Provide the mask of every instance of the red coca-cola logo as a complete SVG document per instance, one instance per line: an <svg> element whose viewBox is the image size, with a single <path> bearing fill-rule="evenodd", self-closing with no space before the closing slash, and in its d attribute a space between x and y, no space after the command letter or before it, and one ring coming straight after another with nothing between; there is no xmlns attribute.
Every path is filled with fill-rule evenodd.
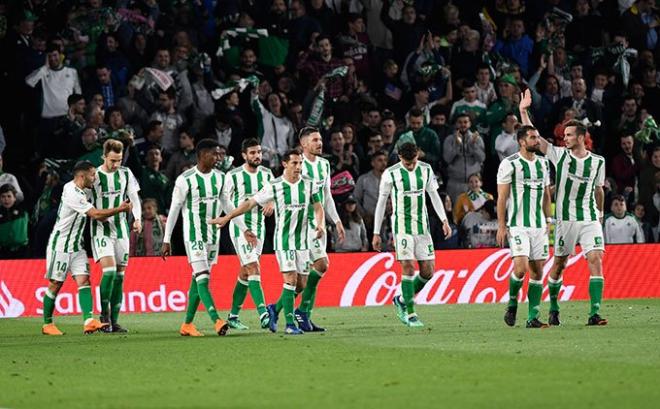
<svg viewBox="0 0 660 409"><path fill-rule="evenodd" d="M421 304L476 303L489 303L508 301L508 280L514 266L508 248L491 251L485 258L456 258L442 261L443 268L437 269L434 275L416 297L416 303ZM392 253L381 253L374 255L361 264L347 281L340 298L340 306L364 305L371 306L387 304L400 290L400 268ZM563 300L569 300L575 286L565 285L559 297ZM551 269L553 262L551 257L544 265L544 279ZM580 260L581 253L568 259L567 267ZM525 299L526 293L522 290L519 296L521 301Z"/></svg>

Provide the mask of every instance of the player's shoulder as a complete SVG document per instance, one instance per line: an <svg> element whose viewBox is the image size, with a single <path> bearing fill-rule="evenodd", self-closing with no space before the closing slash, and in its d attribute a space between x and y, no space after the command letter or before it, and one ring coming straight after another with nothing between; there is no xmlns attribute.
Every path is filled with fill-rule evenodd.
<svg viewBox="0 0 660 409"><path fill-rule="evenodd" d="M64 185L62 194L73 195L79 195L86 196L86 192L82 189L75 185L75 184L72 180Z"/></svg>
<svg viewBox="0 0 660 409"><path fill-rule="evenodd" d="M591 152L591 155L595 160L605 162L605 158L602 156L595 153Z"/></svg>
<svg viewBox="0 0 660 409"><path fill-rule="evenodd" d="M273 174L273 173L271 169L267 167L261 165L258 167L258 171L270 175L272 178Z"/></svg>
<svg viewBox="0 0 660 409"><path fill-rule="evenodd" d="M501 163L510 163L516 161L520 159L520 155L519 153L515 153L505 158L504 159Z"/></svg>
<svg viewBox="0 0 660 409"><path fill-rule="evenodd" d="M431 167L431 165L429 163L419 160L418 161L418 166L424 170L432 168Z"/></svg>
<svg viewBox="0 0 660 409"><path fill-rule="evenodd" d="M177 178L178 179L186 179L194 175L195 173L195 168L193 167L189 169L180 174Z"/></svg>
<svg viewBox="0 0 660 409"><path fill-rule="evenodd" d="M626 218L631 219L635 221L637 221L636 217L633 213L629 212L626 212L625 217Z"/></svg>
<svg viewBox="0 0 660 409"><path fill-rule="evenodd" d="M402 166L401 162L399 162L385 169L384 173L392 173L399 170Z"/></svg>
<svg viewBox="0 0 660 409"><path fill-rule="evenodd" d="M238 174L242 172L243 169L242 166L241 166L234 168L230 170L225 174L228 176L233 176Z"/></svg>
<svg viewBox="0 0 660 409"><path fill-rule="evenodd" d="M283 182L283 178L284 177L280 176L276 178L275 178L269 182L273 185L280 184Z"/></svg>

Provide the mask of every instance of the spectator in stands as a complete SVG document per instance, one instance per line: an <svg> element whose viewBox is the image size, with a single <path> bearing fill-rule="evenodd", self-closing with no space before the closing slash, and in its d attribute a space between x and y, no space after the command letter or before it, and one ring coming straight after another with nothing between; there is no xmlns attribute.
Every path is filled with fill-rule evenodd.
<svg viewBox="0 0 660 409"><path fill-rule="evenodd" d="M621 108L621 115L613 128L620 134L633 135L639 130L641 121L638 109L638 105L636 99L631 95L624 98Z"/></svg>
<svg viewBox="0 0 660 409"><path fill-rule="evenodd" d="M18 182L18 179L13 174L4 172L3 169L4 163L2 154L0 152L0 186L7 184L11 185L14 189L13 193L15 197L15 201L20 204L24 200L24 195Z"/></svg>
<svg viewBox="0 0 660 409"><path fill-rule="evenodd" d="M418 147L419 159L430 164L435 171L439 168L442 153L438 136L432 129L424 125L424 116L421 110L417 109L411 109L409 112L409 130L412 134L414 141Z"/></svg>
<svg viewBox="0 0 660 409"><path fill-rule="evenodd" d="M396 131L396 124L395 120L391 117L385 117L382 121L380 127L380 131L383 141L383 149L389 152L393 147Z"/></svg>
<svg viewBox="0 0 660 409"><path fill-rule="evenodd" d="M358 177L359 173L359 160L353 149L353 144L346 144L342 133L340 130L336 129L331 132L330 145L330 156L328 159L330 162L332 173L333 175L344 171L348 171L352 175L354 179Z"/></svg>
<svg viewBox="0 0 660 409"><path fill-rule="evenodd" d="M354 198L355 198L368 230L371 232L373 227L373 221L375 209L378 199L378 195L381 177L388 164L388 160L386 152L382 150L374 153L370 156L371 170L367 173L362 174L357 180L354 191Z"/></svg>
<svg viewBox="0 0 660 409"><path fill-rule="evenodd" d="M463 219L466 214L481 208L486 201L494 200L493 195L482 190L482 177L480 173L475 173L470 175L468 181L468 190L460 194L456 200L453 210L453 218L456 224L460 225Z"/></svg>
<svg viewBox="0 0 660 409"><path fill-rule="evenodd" d="M401 14L401 19L396 21L390 17L390 11L393 1L389 0L384 0L380 16L383 23L392 33L394 58L400 66L409 54L415 50L426 31L423 25L417 18L415 7L411 4L405 2Z"/></svg>
<svg viewBox="0 0 660 409"><path fill-rule="evenodd" d="M497 99L497 95L493 84L491 78L490 67L486 64L480 64L477 68L477 73L476 75L477 81L475 85L477 90L477 96L478 100L486 106L488 106Z"/></svg>
<svg viewBox="0 0 660 409"><path fill-rule="evenodd" d="M353 59L357 76L361 78L367 78L370 74L370 62L368 52L370 45L369 37L366 31L363 17L359 14L350 12L346 18L346 23L347 29L345 33L339 35L338 39L338 43L344 57L349 57Z"/></svg>
<svg viewBox="0 0 660 409"><path fill-rule="evenodd" d="M515 61L520 67L522 72L526 77L529 70L529 60L534 48L534 42L525 32L525 26L523 18L519 17L513 17L504 29L503 39L497 41L493 51L501 54L505 57Z"/></svg>
<svg viewBox="0 0 660 409"><path fill-rule="evenodd" d="M518 85L514 77L510 74L506 74L497 79L497 86L499 98L489 106L486 116L488 126L490 130L490 135L496 136L500 134L502 127L502 123L506 115L511 112L518 113L517 106L519 98L518 89ZM494 153L495 138L491 138L488 148L489 153Z"/></svg>
<svg viewBox="0 0 660 409"><path fill-rule="evenodd" d="M605 217L604 224L604 238L606 244L645 243L644 233L640 225L637 221L634 215L627 212L626 200L624 196L620 195L613 196L611 207L611 213Z"/></svg>
<svg viewBox="0 0 660 409"><path fill-rule="evenodd" d="M127 165L139 181L141 198L146 199L151 198L156 200L158 207L164 209L168 208L171 190L170 181L161 170L163 159L161 147L157 144L151 144L146 151L145 166L139 161L137 151L133 145L129 151Z"/></svg>
<svg viewBox="0 0 660 409"><path fill-rule="evenodd" d="M345 237L343 241L339 241L337 233L333 231L333 238L334 250L337 252L361 252L368 251L369 246L366 228L355 198L351 194L342 204L339 212L342 223L345 227Z"/></svg>
<svg viewBox="0 0 660 409"><path fill-rule="evenodd" d="M429 214L431 226L431 233L434 243L434 247L436 250L447 249L453 249L460 248L459 235L459 230L457 227L453 217L453 205L450 196L444 192L440 192L439 194L443 202L444 207L452 233L450 237L445 237L442 231L441 222L435 213Z"/></svg>
<svg viewBox="0 0 660 409"><path fill-rule="evenodd" d="M641 167L641 159L634 154L634 139L632 135L622 135L620 138L621 153L613 158L611 168L611 172L618 186L618 193L624 193L629 196L631 202L635 202L635 190L637 187L637 179L639 175Z"/></svg>
<svg viewBox="0 0 660 409"><path fill-rule="evenodd" d="M657 226L659 217L653 201L654 194L656 193L656 176L660 171L660 145L653 147L650 157L650 160L645 161L639 179L639 199L638 201L644 205L646 212L646 220L653 226Z"/></svg>
<svg viewBox="0 0 660 409"><path fill-rule="evenodd" d="M487 106L478 99L477 87L473 81L469 80L464 83L463 94L463 98L460 100L455 102L452 106L450 114L450 119L452 122L458 114L467 113L470 117L473 129L476 129L477 124L485 123Z"/></svg>
<svg viewBox="0 0 660 409"><path fill-rule="evenodd" d="M149 121L144 130L143 137L135 139L134 143L137 149L140 158L143 162L146 156L146 152L149 147L154 144L161 144L164 133L164 129L163 124L160 120L153 120Z"/></svg>
<svg viewBox="0 0 660 409"><path fill-rule="evenodd" d="M130 256L162 256L161 251L165 227L167 220L166 216L159 214L159 209L157 200L149 198L142 201L142 230L139 234L134 231L131 232L130 243Z"/></svg>
<svg viewBox="0 0 660 409"><path fill-rule="evenodd" d="M500 161L509 156L519 151L519 146L517 141L516 130L520 126L518 119L514 113L510 113L506 115L502 124L502 132L495 138L495 149L498 155Z"/></svg>
<svg viewBox="0 0 660 409"><path fill-rule="evenodd" d="M300 78L305 79L310 86L315 86L324 76L340 66L344 65L341 59L333 57L333 46L330 38L326 35L320 35L315 39L314 46L314 53L308 51L302 54L298 59L297 68L300 72ZM327 82L326 87L327 87L326 96L330 99L338 99L341 97L346 97L349 92L349 87L345 76L342 78L334 78Z"/></svg>
<svg viewBox="0 0 660 409"><path fill-rule="evenodd" d="M488 200L480 208L465 215L461 224L461 228L464 243L470 248L496 247L497 220L495 210L495 204L493 200Z"/></svg>
<svg viewBox="0 0 660 409"><path fill-rule="evenodd" d="M638 50L649 49L654 50L658 43L658 39L657 28L660 24L658 22L658 17L654 9L656 3L652 0L638 0L621 15L623 29L627 34L630 40L630 46Z"/></svg>
<svg viewBox="0 0 660 409"><path fill-rule="evenodd" d="M443 156L447 166L448 177L447 186L447 192L454 202L461 193L466 192L468 179L470 175L480 172L485 158L485 150L484 143L480 135L476 132L470 131L470 119L468 115L464 114L457 116L455 123L456 127L455 133L445 139L443 149Z"/></svg>
<svg viewBox="0 0 660 409"><path fill-rule="evenodd" d="M121 139L123 134L129 133L135 136L135 131L131 126L126 124L123 117L122 112L119 107L115 106L110 106L105 112L106 133L108 138Z"/></svg>
<svg viewBox="0 0 660 409"><path fill-rule="evenodd" d="M22 258L27 256L28 242L28 213L17 206L16 190L12 184L6 183L0 186L0 259Z"/></svg>
<svg viewBox="0 0 660 409"><path fill-rule="evenodd" d="M644 243L651 243L655 242L652 225L645 221L646 212L644 205L640 203L636 203L634 207L633 215L634 215L641 228L644 235Z"/></svg>
<svg viewBox="0 0 660 409"><path fill-rule="evenodd" d="M178 146L178 138L179 130L185 121L177 111L175 100L175 91L172 87L167 90L161 90L158 95L158 99L159 105L158 110L151 115L150 121L159 121L163 127L163 133L160 142L163 152L168 157L175 152Z"/></svg>
<svg viewBox="0 0 660 409"><path fill-rule="evenodd" d="M261 141L265 166L270 166L277 174L281 166L279 158L294 145L294 128L292 122L285 115L286 110L282 103L280 96L276 93L270 93L267 97L268 110L261 101L257 90L253 89L251 96L252 100L252 108L257 118L260 133L258 137Z"/></svg>
<svg viewBox="0 0 660 409"><path fill-rule="evenodd" d="M105 107L111 107L117 104L122 93L122 90L119 86L116 79L113 78L112 73L109 67L105 65L98 65L95 70L95 77L86 88L89 97L96 94L102 95Z"/></svg>
<svg viewBox="0 0 660 409"><path fill-rule="evenodd" d="M195 140L190 131L186 129L182 129L179 134L179 150L174 153L170 158L167 163L165 174L169 180L175 180L177 176L183 172L184 167L194 166L196 164L195 145Z"/></svg>
<svg viewBox="0 0 660 409"><path fill-rule="evenodd" d="M40 153L60 153L62 148L62 141L54 141L52 137L55 130L63 117L67 115L68 109L67 99L71 94L82 94L77 71L72 68L63 66L63 59L59 48L56 44L50 43L47 49L47 64L34 71L25 78L26 85L34 88L40 82L42 92L41 121L39 125L38 142L38 149Z"/></svg>
<svg viewBox="0 0 660 409"><path fill-rule="evenodd" d="M67 99L68 110L67 115L63 117L56 132L57 139L67 146L71 146L71 144L77 144L80 139L81 132L82 132L86 125L85 114L86 103L84 97L80 94L72 94Z"/></svg>

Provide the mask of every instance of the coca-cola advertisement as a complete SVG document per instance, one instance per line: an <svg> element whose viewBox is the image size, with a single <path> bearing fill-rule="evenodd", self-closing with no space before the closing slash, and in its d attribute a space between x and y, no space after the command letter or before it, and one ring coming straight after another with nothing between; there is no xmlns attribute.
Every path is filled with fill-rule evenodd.
<svg viewBox="0 0 660 409"><path fill-rule="evenodd" d="M513 268L508 249L477 249L473 250L452 250L436 252L435 275L417 296L416 301L420 304L498 303L508 299L508 278ZM353 253L349 254L330 254L330 268L320 283L316 302L316 306L371 306L387 304L400 289L400 267L393 253ZM191 274L191 270L185 257L170 257L165 261L160 258L131 258L125 277L123 311L131 313L184 311ZM604 258L605 298L637 298L660 297L660 263L656 263L660 250L660 245L608 245ZM40 315L47 282L43 277L46 267L45 260L1 260L0 265L0 318ZM239 267L238 259L234 256L221 256L212 273L211 285L217 307L228 310ZM579 253L569 259L560 296L563 301L588 299L588 267L583 255ZM274 302L281 292L282 280L275 257L271 254L261 257L262 283L267 301ZM56 305L56 313L62 315L80 313L75 284L70 278L61 289ZM101 274L100 267L90 260L96 307L98 313L98 286ZM544 265L544 282L553 262L551 257ZM254 308L248 297L244 308ZM524 285L520 295L522 301L526 298ZM542 299L548 300L547 286Z"/></svg>

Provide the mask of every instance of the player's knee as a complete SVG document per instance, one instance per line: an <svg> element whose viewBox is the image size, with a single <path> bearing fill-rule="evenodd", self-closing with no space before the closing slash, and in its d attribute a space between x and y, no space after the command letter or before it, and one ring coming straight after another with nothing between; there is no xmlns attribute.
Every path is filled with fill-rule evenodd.
<svg viewBox="0 0 660 409"><path fill-rule="evenodd" d="M420 265L420 276L423 278L428 280L428 279L432 278L433 274L434 274L435 266L433 262L425 262L424 264Z"/></svg>
<svg viewBox="0 0 660 409"><path fill-rule="evenodd" d="M328 267L328 261L323 258L314 262L314 268L318 273L323 274L327 271Z"/></svg>
<svg viewBox="0 0 660 409"><path fill-rule="evenodd" d="M55 280L50 280L48 287L48 288L51 293L56 295L62 287L63 283Z"/></svg>
<svg viewBox="0 0 660 409"><path fill-rule="evenodd" d="M194 274L194 278L198 283L203 280L208 280L210 279L210 275L208 271L201 271L203 272L196 273Z"/></svg>
<svg viewBox="0 0 660 409"><path fill-rule="evenodd" d="M598 268L602 265L602 260L603 256L602 251L596 250L592 251L587 254L587 261L590 266Z"/></svg>

